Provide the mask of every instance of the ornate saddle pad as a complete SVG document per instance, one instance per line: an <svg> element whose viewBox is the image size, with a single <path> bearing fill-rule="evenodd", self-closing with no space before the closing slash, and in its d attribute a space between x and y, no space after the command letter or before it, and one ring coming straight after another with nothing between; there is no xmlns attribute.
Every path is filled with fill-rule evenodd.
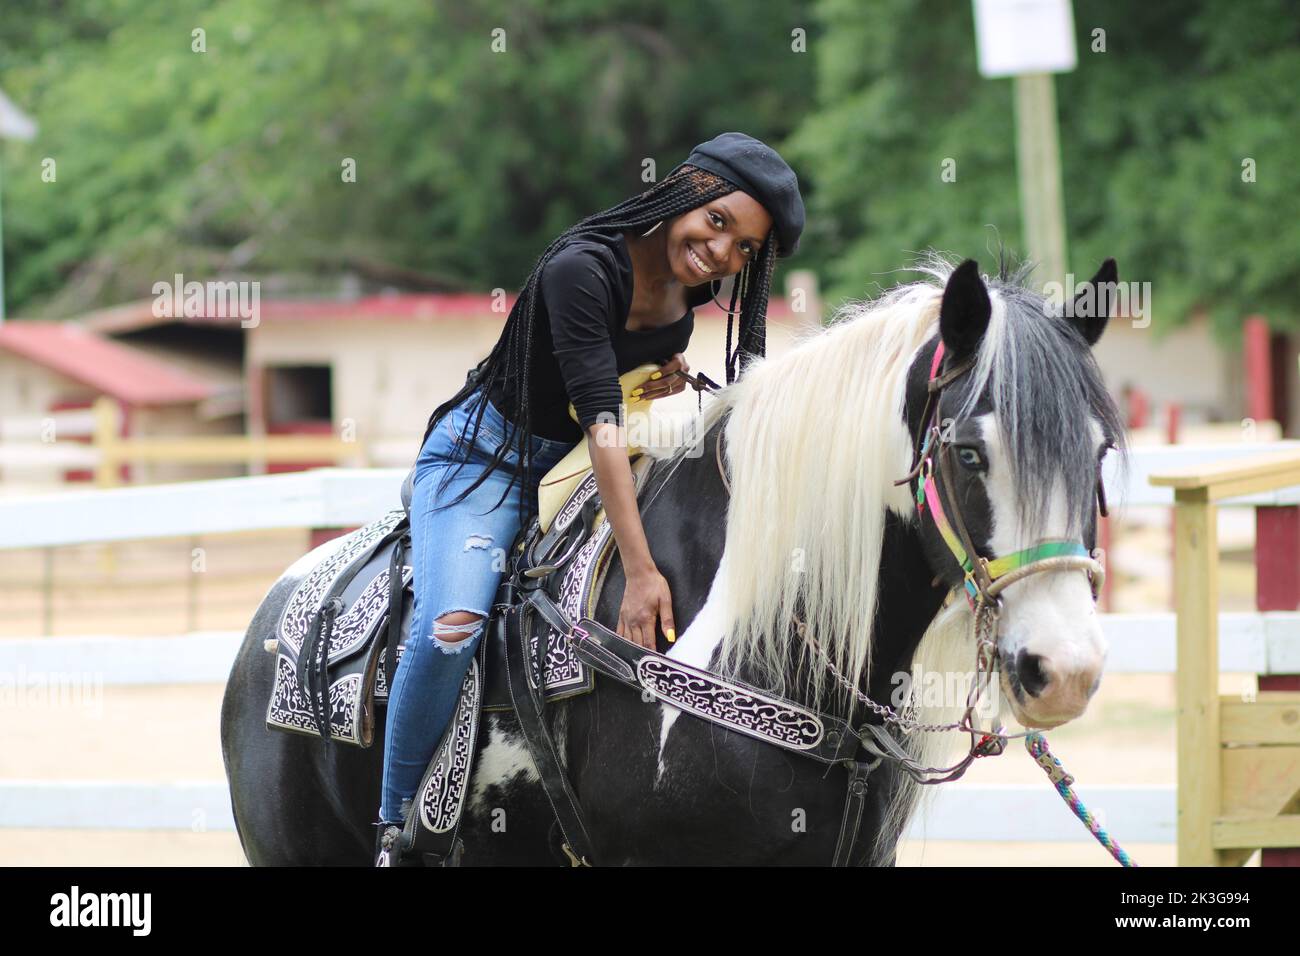
<svg viewBox="0 0 1300 956"><path fill-rule="evenodd" d="M560 607L574 619L594 614L616 543L610 525L599 502L594 472L588 472L557 513L551 530L538 538L535 525L522 543L535 542L533 547L519 559L523 567L544 568L562 562L562 570L549 578L544 587ZM594 676L591 668L574 654L568 641L558 632L552 631L545 666L545 696L548 701L584 694L592 689ZM488 710L513 710L506 678L504 636L499 629L489 628L485 636L487 640L483 709ZM631 462L636 489L639 494L653 463L648 456L640 455ZM535 651L538 637L535 630L530 644Z"/></svg>
<svg viewBox="0 0 1300 956"><path fill-rule="evenodd" d="M401 560L400 583L395 596L390 573L395 557L405 557L408 524L405 512L399 508L339 539L336 547L302 579L284 607L277 625L275 676L267 717L269 727L321 736L320 714L328 714L328 737L366 747L372 742L374 724L373 691L390 614L395 607L403 635L410 624L412 567ZM321 667L321 654L326 654L326 665Z"/></svg>

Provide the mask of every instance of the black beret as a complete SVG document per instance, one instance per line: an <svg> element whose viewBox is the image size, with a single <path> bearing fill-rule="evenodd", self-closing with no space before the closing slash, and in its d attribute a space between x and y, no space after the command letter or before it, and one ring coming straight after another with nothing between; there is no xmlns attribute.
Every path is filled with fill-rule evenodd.
<svg viewBox="0 0 1300 956"><path fill-rule="evenodd" d="M775 233L779 244L778 255L782 259L795 253L805 222L805 212L795 173L776 151L755 138L739 132L726 132L696 147L684 162L718 175L759 201L773 219Z"/></svg>

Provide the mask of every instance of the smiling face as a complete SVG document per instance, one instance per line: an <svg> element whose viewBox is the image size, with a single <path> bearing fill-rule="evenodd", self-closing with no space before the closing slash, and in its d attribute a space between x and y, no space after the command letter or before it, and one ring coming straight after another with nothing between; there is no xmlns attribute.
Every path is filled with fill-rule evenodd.
<svg viewBox="0 0 1300 956"><path fill-rule="evenodd" d="M742 191L734 191L686 212L670 221L665 241L669 265L675 278L686 286L695 286L739 273L744 266L757 257L773 225L772 218L756 199Z"/></svg>

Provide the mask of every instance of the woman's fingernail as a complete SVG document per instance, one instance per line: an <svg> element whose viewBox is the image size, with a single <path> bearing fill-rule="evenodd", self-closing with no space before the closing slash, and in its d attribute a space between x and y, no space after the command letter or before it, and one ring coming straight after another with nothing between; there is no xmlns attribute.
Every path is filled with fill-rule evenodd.
<svg viewBox="0 0 1300 956"><path fill-rule="evenodd" d="M676 639L675 634L675 630L672 628L667 628L665 632L670 643L674 643Z"/></svg>
<svg viewBox="0 0 1300 956"><path fill-rule="evenodd" d="M634 389L631 393L631 397L639 397L642 393L642 389Z"/></svg>
<svg viewBox="0 0 1300 956"><path fill-rule="evenodd" d="M657 379L661 377L661 373L657 371L650 375L650 379Z"/></svg>

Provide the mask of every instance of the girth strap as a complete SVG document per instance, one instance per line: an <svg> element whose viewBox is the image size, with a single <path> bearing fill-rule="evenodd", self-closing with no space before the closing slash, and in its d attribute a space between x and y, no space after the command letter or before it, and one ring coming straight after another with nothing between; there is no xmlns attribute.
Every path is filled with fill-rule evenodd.
<svg viewBox="0 0 1300 956"><path fill-rule="evenodd" d="M544 790L563 836L565 851L573 866L594 866L597 859L593 843L583 821L579 802L568 781L560 756L546 724L544 709L544 691L540 685L544 674L548 628L540 626L537 658L529 654L529 630L526 626L525 614L533 605L514 601L515 585L508 578L501 584L505 607L499 607L494 621L496 626L505 628L506 663L509 690L514 709ZM530 670L539 675L536 687L530 678Z"/></svg>
<svg viewBox="0 0 1300 956"><path fill-rule="evenodd" d="M849 770L846 799L838 838L832 862L832 867L841 867L851 865L853 853L863 814L868 787L868 778L871 773L880 763L882 758L878 756L871 762L854 761Z"/></svg>

